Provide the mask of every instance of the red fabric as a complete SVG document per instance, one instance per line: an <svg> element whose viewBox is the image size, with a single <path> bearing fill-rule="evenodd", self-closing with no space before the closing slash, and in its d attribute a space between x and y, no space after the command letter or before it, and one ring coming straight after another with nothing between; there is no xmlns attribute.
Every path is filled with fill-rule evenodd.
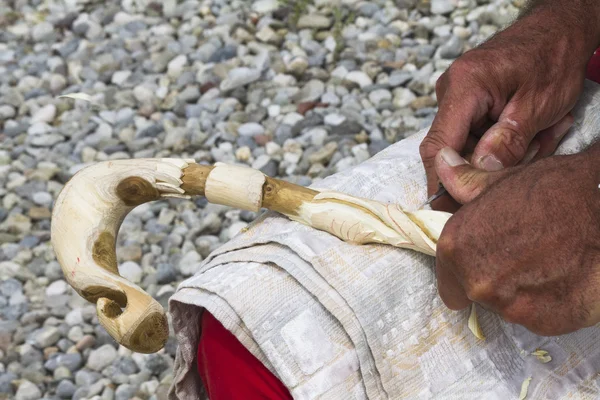
<svg viewBox="0 0 600 400"><path fill-rule="evenodd" d="M595 82L600 83L600 48L594 54L587 65L587 69L586 78Z"/></svg>
<svg viewBox="0 0 600 400"><path fill-rule="evenodd" d="M276 400L292 398L287 388L256 358L215 318L208 311L204 311L201 322L202 330L197 356L199 373L209 396L210 400L260 400L271 399Z"/></svg>

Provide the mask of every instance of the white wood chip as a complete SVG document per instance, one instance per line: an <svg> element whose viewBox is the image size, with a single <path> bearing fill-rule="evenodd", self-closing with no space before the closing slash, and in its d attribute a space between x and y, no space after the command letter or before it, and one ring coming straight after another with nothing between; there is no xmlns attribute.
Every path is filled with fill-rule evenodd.
<svg viewBox="0 0 600 400"><path fill-rule="evenodd" d="M526 399L530 382L532 379L532 377L529 377L525 379L522 384L520 394L518 400L522 400Z"/></svg>
<svg viewBox="0 0 600 400"><path fill-rule="evenodd" d="M476 304L472 303L470 315L468 321L468 326L471 331L478 339L485 340L485 337L482 330L477 318L476 308Z"/></svg>

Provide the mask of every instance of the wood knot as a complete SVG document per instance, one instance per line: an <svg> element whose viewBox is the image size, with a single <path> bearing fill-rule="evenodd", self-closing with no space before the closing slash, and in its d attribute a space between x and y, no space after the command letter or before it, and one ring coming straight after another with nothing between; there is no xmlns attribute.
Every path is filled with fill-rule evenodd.
<svg viewBox="0 0 600 400"><path fill-rule="evenodd" d="M136 206L150 201L157 200L160 196L159 191L148 181L140 177L133 176L124 179L117 185L116 192L118 197L128 206Z"/></svg>

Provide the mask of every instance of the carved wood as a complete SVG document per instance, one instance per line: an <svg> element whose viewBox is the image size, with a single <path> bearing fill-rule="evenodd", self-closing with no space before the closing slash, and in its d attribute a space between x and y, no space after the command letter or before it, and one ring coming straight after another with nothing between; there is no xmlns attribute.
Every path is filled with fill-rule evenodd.
<svg viewBox="0 0 600 400"><path fill-rule="evenodd" d="M195 164L193 160L169 159L136 159L100 162L81 170L67 183L57 198L52 217L51 238L54 249L67 281L81 296L96 304L99 321L116 341L133 351L145 353L156 352L164 346L168 337L167 319L163 309L151 296L119 275L116 258L115 243L119 228L124 218L134 207L143 203L169 197L184 198L200 195L215 203L255 211L264 208L284 214L291 219L330 233L346 241L357 244L378 243L416 250L434 256L437 239L451 214L426 210L408 212L393 204L385 204L336 192L321 192L265 176L259 171L244 167L219 164L212 166Z"/></svg>

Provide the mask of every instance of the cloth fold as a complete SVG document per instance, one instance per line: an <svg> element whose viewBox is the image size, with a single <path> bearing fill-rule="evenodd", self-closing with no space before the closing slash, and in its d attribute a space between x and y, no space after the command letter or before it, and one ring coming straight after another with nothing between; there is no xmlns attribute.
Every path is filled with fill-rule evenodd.
<svg viewBox="0 0 600 400"><path fill-rule="evenodd" d="M530 398L597 398L600 394L597 372L600 367L600 329L594 327L558 337L539 337L517 325L507 324L495 314L478 308L479 320L487 340L479 341L467 328L468 310L456 312L447 309L437 295L434 272L434 258L414 251L381 245L355 246L269 211L262 215L243 232L211 254L196 274L182 283L170 301L170 314L179 344L175 366L175 377L170 399L193 399L203 390L194 364L200 329L197 323L203 309L207 309L254 355L283 382L296 399L390 399L517 398L523 379L531 376ZM362 164L331 176L313 185L317 189L330 189L383 202L396 203L407 209L415 209L426 200L426 180L418 149L426 129L387 148ZM587 81L584 93L573 112L576 122L556 153L567 154L582 151L594 141L600 128L600 86ZM547 349L553 361L544 365L529 354L538 348Z"/></svg>

